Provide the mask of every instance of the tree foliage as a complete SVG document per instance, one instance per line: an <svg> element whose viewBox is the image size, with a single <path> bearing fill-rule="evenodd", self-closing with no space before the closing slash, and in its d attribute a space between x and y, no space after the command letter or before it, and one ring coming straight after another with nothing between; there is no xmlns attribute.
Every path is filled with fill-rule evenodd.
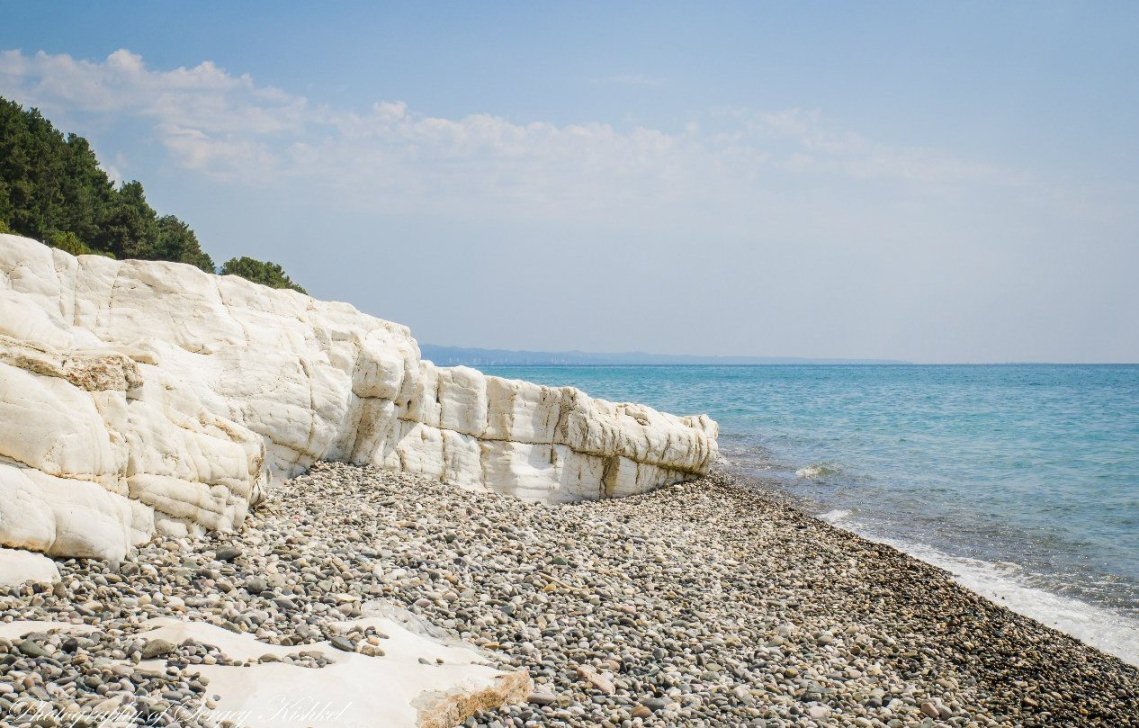
<svg viewBox="0 0 1139 728"><path fill-rule="evenodd" d="M287 288L303 293L307 293L304 288L291 280L280 265L266 261L262 261L247 257L241 257L227 260L220 271L224 275L237 275L251 281L275 288Z"/></svg>
<svg viewBox="0 0 1139 728"><path fill-rule="evenodd" d="M123 185L112 203L106 208L100 229L93 243L97 248L111 252L117 258L158 259L158 237L157 214L146 201L142 185L134 180Z"/></svg>
<svg viewBox="0 0 1139 728"><path fill-rule="evenodd" d="M75 254L101 254L113 257L188 263L210 273L216 272L212 258L202 249L192 228L174 215L160 216L147 202L142 184L134 180L117 187L99 165L88 141L74 134L65 136L35 109L24 110L19 104L0 97L0 230L30 237ZM226 263L223 273L232 273L278 288L304 289L290 280L279 265L247 258L236 258Z"/></svg>
<svg viewBox="0 0 1139 728"><path fill-rule="evenodd" d="M197 237L191 228L184 222L172 215L167 215L157 219L157 246L158 258L164 260L175 260L191 264L210 272L214 272L214 265L210 256L201 250Z"/></svg>
<svg viewBox="0 0 1139 728"><path fill-rule="evenodd" d="M83 255L103 255L107 257L114 257L111 253L94 250L83 243L75 233L54 231L49 233L45 242L52 247L59 249L76 256Z"/></svg>

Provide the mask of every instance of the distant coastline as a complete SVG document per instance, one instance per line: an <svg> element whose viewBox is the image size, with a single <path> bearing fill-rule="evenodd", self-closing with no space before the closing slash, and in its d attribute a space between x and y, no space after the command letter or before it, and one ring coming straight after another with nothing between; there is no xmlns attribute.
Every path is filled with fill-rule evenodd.
<svg viewBox="0 0 1139 728"><path fill-rule="evenodd" d="M1128 367L1139 366L1139 362L1091 362L1071 361L915 362L907 360L885 359L781 357L675 355L638 352L610 353L585 352L577 350L547 352L541 351L496 349L420 344L421 356L440 366L698 366L776 366L799 365L832 366L907 366L936 367L941 366L978 367L1073 366Z"/></svg>
<svg viewBox="0 0 1139 728"><path fill-rule="evenodd" d="M422 357L442 366L470 365L475 366L586 366L590 365L605 366L636 365L642 366L705 365L735 366L742 365L908 365L912 362L900 360L870 359L827 359L787 357L712 356L651 354L642 352L598 353L575 351L548 352L534 351L474 348L420 344Z"/></svg>

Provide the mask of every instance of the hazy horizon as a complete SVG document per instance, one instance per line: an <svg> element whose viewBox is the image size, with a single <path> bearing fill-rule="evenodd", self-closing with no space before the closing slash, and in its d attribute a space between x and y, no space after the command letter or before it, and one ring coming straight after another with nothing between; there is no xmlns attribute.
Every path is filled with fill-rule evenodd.
<svg viewBox="0 0 1139 728"><path fill-rule="evenodd" d="M656 359L675 359L686 358L711 360L715 359L728 360L762 359L781 360L773 365L782 365L782 359L791 364L913 366L1117 366L1132 367L1139 366L1139 361L1093 362L1047 361L980 361L976 362L944 361L917 362L908 360L837 357L804 357L791 354L778 354L757 356L742 354L727 354L703 355L678 352L614 351L604 352L576 350L539 351L524 349L494 349L483 347L462 347L418 341L419 345L424 352L424 358L431 359L427 351L452 350L456 352L479 352L542 355L552 356L561 355L577 355L608 358L641 357ZM739 364L743 366L766 364L765 362ZM729 362L722 366L736 366ZM527 366L514 363L510 366ZM547 366L543 363L534 366Z"/></svg>
<svg viewBox="0 0 1139 728"><path fill-rule="evenodd" d="M366 312L409 325L417 340L467 348L828 359L887 359L923 363L1133 363L1139 357L1139 98L1133 80L1139 73L1139 5L1122 3L798 4L428 4L412 7L349 3L326 8L208 2L182 7L127 3L67 7L6 2L0 37L0 95L40 109L58 128L87 137L114 178L141 180L155 209L186 219L216 262L244 254L278 262L314 296L349 301Z"/></svg>

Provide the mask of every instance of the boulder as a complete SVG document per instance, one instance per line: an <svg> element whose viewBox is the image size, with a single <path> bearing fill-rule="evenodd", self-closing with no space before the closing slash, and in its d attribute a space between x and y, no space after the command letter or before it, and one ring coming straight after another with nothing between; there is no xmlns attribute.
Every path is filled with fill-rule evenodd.
<svg viewBox="0 0 1139 728"><path fill-rule="evenodd" d="M51 559L39 554L23 550L0 548L0 587L15 586L29 582L40 583L55 583L60 581L60 575L57 567Z"/></svg>

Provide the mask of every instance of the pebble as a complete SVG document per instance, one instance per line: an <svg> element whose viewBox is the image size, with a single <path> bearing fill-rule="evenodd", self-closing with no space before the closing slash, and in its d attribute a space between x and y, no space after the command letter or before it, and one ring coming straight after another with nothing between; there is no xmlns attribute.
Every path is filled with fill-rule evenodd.
<svg viewBox="0 0 1139 728"><path fill-rule="evenodd" d="M808 708L808 714L812 719L819 720L828 717L831 712L830 708L824 705L815 705Z"/></svg>
<svg viewBox="0 0 1139 728"><path fill-rule="evenodd" d="M557 703L557 698L553 693L545 692L533 692L528 696L527 701L530 703L542 706L551 705Z"/></svg>
<svg viewBox="0 0 1139 728"><path fill-rule="evenodd" d="M246 591L253 595L260 595L268 589L268 583L263 577L255 576L246 580L244 584Z"/></svg>
<svg viewBox="0 0 1139 728"><path fill-rule="evenodd" d="M19 652L26 656L34 658L50 657L51 652L38 643L29 639L25 639L18 644L18 648Z"/></svg>
<svg viewBox="0 0 1139 728"><path fill-rule="evenodd" d="M579 665L577 668L578 675L584 680L605 694L612 695L617 691L609 676L598 672L596 669L588 665Z"/></svg>
<svg viewBox="0 0 1139 728"><path fill-rule="evenodd" d="M824 725L1129 726L1139 717L1139 676L1135 669L976 597L934 568L808 517L759 484L719 475L629 498L553 507L490 493L473 493L424 478L323 462L299 478L276 484L239 533L154 539L116 567L96 561L59 560L63 589L0 588L0 621L35 619L83 622L97 629L88 635L35 634L0 644L0 704L35 699L88 716L101 705L129 707L140 723L165 704L188 710L182 726L208 725L192 711L213 705L196 665L231 663L217 648L192 643L168 646L166 673L149 675L133 664L155 647L138 637L147 618L163 616L209 621L298 651L274 659L318 670L329 661L307 646L327 640L340 649L381 657L383 635L362 630L341 633L335 625L369 612L375 599L409 608L444 636L479 645L492 667L528 670L536 685L526 704L477 713L465 726L759 726ZM26 654L25 641L39 646L43 654Z"/></svg>
<svg viewBox="0 0 1139 728"><path fill-rule="evenodd" d="M644 701L643 705L654 712L659 712L667 708L671 704L667 700L659 698L649 698Z"/></svg>
<svg viewBox="0 0 1139 728"><path fill-rule="evenodd" d="M337 634L330 639L330 644L336 649L347 652L354 652L356 648L355 644L350 640L345 637Z"/></svg>
<svg viewBox="0 0 1139 728"><path fill-rule="evenodd" d="M243 552L240 548L226 546L228 547L220 547L215 553L216 560L224 562L232 562L241 556Z"/></svg>
<svg viewBox="0 0 1139 728"><path fill-rule="evenodd" d="M146 642L141 651L142 659L152 659L169 655L176 649L176 645L166 640L160 639L153 639Z"/></svg>

